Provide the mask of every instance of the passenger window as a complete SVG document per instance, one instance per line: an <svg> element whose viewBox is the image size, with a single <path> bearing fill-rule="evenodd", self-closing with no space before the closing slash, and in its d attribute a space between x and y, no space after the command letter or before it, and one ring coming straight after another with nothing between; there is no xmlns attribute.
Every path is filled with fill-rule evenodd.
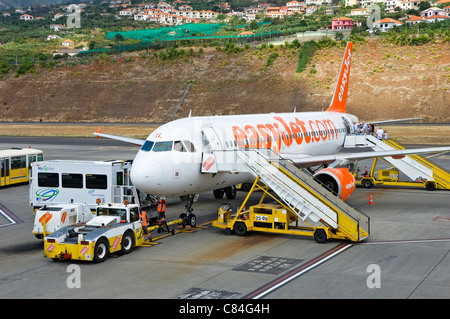
<svg viewBox="0 0 450 319"><path fill-rule="evenodd" d="M26 168L26 156L19 156L15 157L11 157L11 169L15 169Z"/></svg>
<svg viewBox="0 0 450 319"><path fill-rule="evenodd" d="M171 141L167 141L165 142L156 142L154 146L152 151L155 152L161 152L170 151L172 150L172 146L173 142Z"/></svg>
<svg viewBox="0 0 450 319"><path fill-rule="evenodd" d="M193 144L189 141L187 140L182 141L184 142L184 144L189 152L195 152L195 148Z"/></svg>
<svg viewBox="0 0 450 319"><path fill-rule="evenodd" d="M107 175L92 174L88 174L87 176L86 174L86 188L89 189L106 189L108 188L107 179Z"/></svg>
<svg viewBox="0 0 450 319"><path fill-rule="evenodd" d="M187 151L186 148L181 141L175 141L174 144L173 149L176 151L182 152L186 152Z"/></svg>
<svg viewBox="0 0 450 319"><path fill-rule="evenodd" d="M59 174L57 173L38 173L38 186L41 187L59 187Z"/></svg>
<svg viewBox="0 0 450 319"><path fill-rule="evenodd" d="M83 188L83 175L81 174L77 174L63 173L62 176L62 187L67 188Z"/></svg>
<svg viewBox="0 0 450 319"><path fill-rule="evenodd" d="M153 141L149 141L147 140L143 145L141 149L143 151L147 151L147 152L151 150L154 144L154 142Z"/></svg>

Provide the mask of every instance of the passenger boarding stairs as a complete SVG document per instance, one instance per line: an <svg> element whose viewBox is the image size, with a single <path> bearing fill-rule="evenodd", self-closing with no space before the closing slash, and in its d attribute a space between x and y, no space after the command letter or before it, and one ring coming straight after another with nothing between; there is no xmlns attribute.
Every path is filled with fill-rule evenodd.
<svg viewBox="0 0 450 319"><path fill-rule="evenodd" d="M450 189L450 173L449 171L430 160L425 158L418 154L413 154L406 157L409 161L413 161L418 164L432 171L432 178L436 183L439 188L444 189ZM405 147L396 141L392 139L384 140L382 142L388 145L392 148L398 150L405 149Z"/></svg>
<svg viewBox="0 0 450 319"><path fill-rule="evenodd" d="M361 241L368 237L370 232L369 217L349 205L340 198L314 180L313 176L306 171L298 168L289 161L281 158L270 150L246 149L248 150L227 151L228 160L234 157L235 164L230 167L230 160L223 164L217 163L217 172L247 171L251 173L272 190L301 220L316 223L320 223L335 230L336 235L346 238L352 241ZM220 157L224 156L216 152L216 156Z"/></svg>
<svg viewBox="0 0 450 319"><path fill-rule="evenodd" d="M395 158L388 156L381 158L398 169L413 181L432 181L436 182L437 186L442 189L450 189L450 173L445 169L419 155L407 155L401 158ZM391 139L385 140L380 140L374 136L370 135L358 135L347 135L344 145L345 148L369 147L378 152L396 150L402 150L406 148Z"/></svg>

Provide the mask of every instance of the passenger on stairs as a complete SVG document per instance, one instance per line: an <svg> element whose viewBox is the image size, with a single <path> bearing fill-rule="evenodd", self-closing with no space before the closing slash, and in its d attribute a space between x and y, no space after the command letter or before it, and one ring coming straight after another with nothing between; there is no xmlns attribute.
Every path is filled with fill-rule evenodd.
<svg viewBox="0 0 450 319"><path fill-rule="evenodd" d="M381 126L380 126L376 133L376 137L380 140L384 139L383 138L384 131Z"/></svg>

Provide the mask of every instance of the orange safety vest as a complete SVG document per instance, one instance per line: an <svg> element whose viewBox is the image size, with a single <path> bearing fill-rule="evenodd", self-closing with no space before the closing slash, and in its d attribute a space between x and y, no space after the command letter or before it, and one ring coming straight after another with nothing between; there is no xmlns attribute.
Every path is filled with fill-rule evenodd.
<svg viewBox="0 0 450 319"><path fill-rule="evenodd" d="M166 201L161 199L158 203L157 211L160 212L165 212L166 208Z"/></svg>
<svg viewBox="0 0 450 319"><path fill-rule="evenodd" d="M144 226L148 226L147 221L146 212L144 211L142 211L141 214L142 225Z"/></svg>

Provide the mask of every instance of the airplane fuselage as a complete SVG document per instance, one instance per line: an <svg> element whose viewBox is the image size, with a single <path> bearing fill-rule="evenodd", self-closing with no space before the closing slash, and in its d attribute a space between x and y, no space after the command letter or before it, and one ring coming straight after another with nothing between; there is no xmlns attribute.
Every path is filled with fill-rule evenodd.
<svg viewBox="0 0 450 319"><path fill-rule="evenodd" d="M233 173L201 174L201 168L204 153L211 153L215 150L235 150L248 148L263 149L270 149L284 158L297 158L318 155L335 154L342 149L346 135L353 133L352 123L357 122L357 117L345 113L329 112L307 112L303 113L278 113L184 118L163 125L151 133L133 161L131 176L132 181L137 188L145 192L162 196L175 196L192 194L252 181L253 177L248 173Z"/></svg>

